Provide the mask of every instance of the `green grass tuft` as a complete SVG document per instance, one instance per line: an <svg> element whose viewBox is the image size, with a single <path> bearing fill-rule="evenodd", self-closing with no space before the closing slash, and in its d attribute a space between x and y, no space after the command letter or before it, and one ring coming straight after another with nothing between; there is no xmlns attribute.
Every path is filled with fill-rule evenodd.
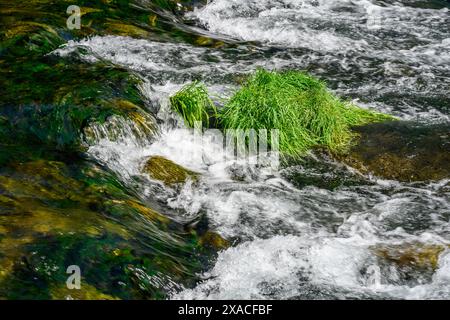
<svg viewBox="0 0 450 320"><path fill-rule="evenodd" d="M211 114L216 114L217 112L213 102L208 96L208 92L205 86L198 82L194 82L187 85L170 98L172 109L180 114L188 127L194 127L194 123L197 121L201 121L204 126L209 127L209 118Z"/></svg>
<svg viewBox="0 0 450 320"><path fill-rule="evenodd" d="M351 130L352 126L362 125L373 122L392 120L391 116L362 109L348 102L342 100L330 93L323 82L302 72L295 71L275 72L258 69L244 85L241 89L237 91L220 112L219 117L223 129L279 129L280 138L279 143L280 150L283 154L291 156L300 156L313 147L325 147L333 151L342 151L347 148L355 135Z"/></svg>

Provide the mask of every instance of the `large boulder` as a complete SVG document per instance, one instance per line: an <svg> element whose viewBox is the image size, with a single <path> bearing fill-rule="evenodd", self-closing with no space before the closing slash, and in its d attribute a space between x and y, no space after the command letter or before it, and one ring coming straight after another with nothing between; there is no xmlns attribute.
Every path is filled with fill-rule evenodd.
<svg viewBox="0 0 450 320"><path fill-rule="evenodd" d="M415 123L399 121L391 121L382 123L375 123L355 128L354 129L360 136L359 141L346 154L335 156L340 160L364 173L371 173L382 178L408 182L438 180L450 178L450 125L446 124L432 125L420 125Z"/></svg>

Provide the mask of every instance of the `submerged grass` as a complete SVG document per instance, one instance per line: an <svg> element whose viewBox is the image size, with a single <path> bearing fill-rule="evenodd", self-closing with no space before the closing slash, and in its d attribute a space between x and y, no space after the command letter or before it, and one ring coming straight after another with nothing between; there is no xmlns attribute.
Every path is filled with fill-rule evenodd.
<svg viewBox="0 0 450 320"><path fill-rule="evenodd" d="M333 151L343 151L348 147L355 134L351 131L351 127L368 123L393 119L393 117L363 109L340 99L327 90L325 83L305 73L296 71L277 72L258 69L255 74L251 76L241 89L236 92L220 111L219 118L224 129L279 129L279 148L282 153L289 156L300 156L313 147L325 147Z"/></svg>
<svg viewBox="0 0 450 320"><path fill-rule="evenodd" d="M197 121L201 121L204 126L209 127L209 116L216 113L216 109L211 99L209 98L207 89L204 85L198 82L194 82L187 85L170 98L172 108L182 116L187 126L194 127L194 123Z"/></svg>

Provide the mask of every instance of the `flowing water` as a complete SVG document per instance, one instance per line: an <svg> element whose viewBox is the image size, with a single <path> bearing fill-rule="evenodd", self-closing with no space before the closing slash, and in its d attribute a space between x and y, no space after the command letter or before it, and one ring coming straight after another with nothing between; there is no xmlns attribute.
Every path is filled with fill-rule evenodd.
<svg viewBox="0 0 450 320"><path fill-rule="evenodd" d="M304 0L211 0L207 4L194 2L194 7L175 13L164 12L173 27L200 39L197 43L176 39L164 40L152 37L138 39L119 35L99 35L71 41L49 54L59 59L76 58L86 63L107 62L127 69L144 80L139 91L146 97L149 110L157 119L159 134L150 138L125 120L111 117L106 123L91 123L86 140L86 156L116 174L121 183L164 212L165 216L182 224L200 220L207 221L207 227L229 241L231 246L206 259L194 282L170 284L170 299L342 299L346 298L403 299L427 298L450 299L450 180L409 183L385 180L360 173L332 160L316 159L312 165L300 164L275 171L234 160L231 154L221 156L217 142L206 139L198 140L170 110L168 98L185 84L197 79L203 80L217 103L231 95L245 76L257 68L305 70L326 81L334 92L364 107L392 114L404 120L414 120L424 125L439 122L450 126L450 7L449 1ZM160 155L200 174L198 183L188 182L181 188L169 188L141 171L145 160L151 155ZM337 186L304 181L327 181L331 177L341 181ZM203 155L195 158L188 156L194 149ZM212 44L201 46L201 38Z"/></svg>

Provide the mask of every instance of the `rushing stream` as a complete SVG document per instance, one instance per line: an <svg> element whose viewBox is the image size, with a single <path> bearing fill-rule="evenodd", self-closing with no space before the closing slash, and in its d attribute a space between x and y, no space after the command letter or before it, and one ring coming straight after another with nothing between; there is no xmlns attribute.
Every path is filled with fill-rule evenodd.
<svg viewBox="0 0 450 320"><path fill-rule="evenodd" d="M139 89L158 128L158 134L149 136L133 123L118 117L111 117L103 123L92 122L85 130L86 158L112 173L127 189L137 193L140 199L180 225L207 220L207 228L228 241L230 246L204 258L194 280L177 284L178 275L162 284L170 299L338 299L352 298L450 299L450 180L411 183L386 180L361 173L334 160L318 158L308 164L299 164L274 171L221 155L216 141L194 139L194 135L169 108L169 97L185 84L197 79L204 81L216 102L229 97L238 86L242 78L257 68L305 70L325 81L336 94L354 100L358 105L424 124L439 123L450 126L450 2L407 0L392 1L358 0L213 0L206 4L194 2L194 7L176 14L164 12L171 26L198 38L197 43L155 36L138 38L121 35L97 35L70 41L48 54L56 59L78 59L86 64L105 63L124 68L142 79ZM142 169L146 159L154 155L162 156L201 175L198 182L189 181L180 188L172 188L150 178ZM202 153L201 157L189 157L193 150ZM338 184L326 184L330 179Z"/></svg>

